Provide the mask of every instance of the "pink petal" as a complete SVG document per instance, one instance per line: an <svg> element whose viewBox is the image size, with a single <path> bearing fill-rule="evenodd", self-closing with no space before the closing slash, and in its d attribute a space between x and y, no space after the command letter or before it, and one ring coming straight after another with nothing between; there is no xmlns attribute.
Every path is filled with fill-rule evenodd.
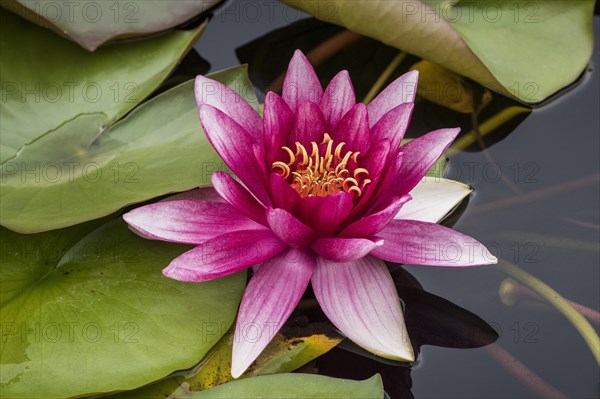
<svg viewBox="0 0 600 399"><path fill-rule="evenodd" d="M388 161L388 157L392 154L396 155L396 149L392 150L390 141L387 138L380 141L373 141L373 144L367 155L361 163L361 166L365 168L369 171L369 175L373 182L378 179L384 169L385 166Z"/></svg>
<svg viewBox="0 0 600 399"><path fill-rule="evenodd" d="M205 133L211 143L219 155L235 174L252 192L256 197L264 203L268 203L268 199L263 183L263 170L257 161L254 154L253 147L256 142L244 128L225 114L217 109L209 105L200 105L199 108L200 119Z"/></svg>
<svg viewBox="0 0 600 399"><path fill-rule="evenodd" d="M290 248L289 250L262 264L250 281L245 292L239 309L233 346L231 374L234 378L238 378L254 361L276 334L288 318L300 300L310 281L315 265L314 256L308 251Z"/></svg>
<svg viewBox="0 0 600 399"><path fill-rule="evenodd" d="M372 255L387 261L420 265L461 267L491 264L497 263L497 259L489 252L485 246L473 238L446 227L432 223L409 220L393 220L386 228L379 232L378 236L384 239L383 245L378 247L371 252Z"/></svg>
<svg viewBox="0 0 600 399"><path fill-rule="evenodd" d="M330 82L325 91L320 104L325 119L331 128L335 128L336 126L343 117L354 105L356 101L355 93L353 87L348 71L344 70L338 73Z"/></svg>
<svg viewBox="0 0 600 399"><path fill-rule="evenodd" d="M319 104L323 95L323 91L318 78L312 66L308 60L300 50L296 50L290 62L283 85L282 96L293 112L296 113L300 105L305 102L310 101L316 104Z"/></svg>
<svg viewBox="0 0 600 399"><path fill-rule="evenodd" d="M350 225L341 232L340 237L369 237L374 235L387 226L390 222L398 213L404 204L411 199L411 195L405 195L405 196L393 198L382 210L360 219Z"/></svg>
<svg viewBox="0 0 600 399"><path fill-rule="evenodd" d="M196 102L198 106L205 104L217 108L242 126L253 136L254 140L258 140L262 139L262 127L263 123L259 114L238 94L223 84L212 79L200 75L196 77L194 87Z"/></svg>
<svg viewBox="0 0 600 399"><path fill-rule="evenodd" d="M268 222L269 226L275 235L276 235L283 241L291 246L296 248L303 247L311 243L315 237L315 231L301 222L288 212L282 209L269 209L268 214Z"/></svg>
<svg viewBox="0 0 600 399"><path fill-rule="evenodd" d="M264 145L260 145L255 143L252 148L254 159L260 172L259 179L261 183L261 187L265 187L267 183L267 177L269 174L271 169L271 165L267 166L266 152L265 151ZM268 195L264 198L268 201ZM266 202L265 204L269 205L270 203Z"/></svg>
<svg viewBox="0 0 600 399"><path fill-rule="evenodd" d="M370 135L367 109L366 105L362 103L357 103L351 110L347 112L339 123L338 123L333 132L333 139L337 142L346 142L347 146L344 150L357 151L363 154L370 148Z"/></svg>
<svg viewBox="0 0 600 399"><path fill-rule="evenodd" d="M192 282L202 282L222 277L234 273L272 258L285 249L287 245L280 240L268 229L261 230L247 230L224 234L216 237L199 245L195 248L182 254L173 260L168 267L163 270L163 275L176 280Z"/></svg>
<svg viewBox="0 0 600 399"><path fill-rule="evenodd" d="M388 195L377 198L378 193L386 178L387 173L391 167L389 158L390 146L389 140L382 140L384 141L374 143L364 161L361 165L369 171L369 178L372 179L372 183L366 186L366 188L362 193L357 203L349 216L349 220L356 220L365 215L368 210L374 205L372 199L374 195L379 202L383 203L394 196Z"/></svg>
<svg viewBox="0 0 600 399"><path fill-rule="evenodd" d="M266 208L255 199L249 191L228 174L224 172L216 172L212 174L211 178L214 188L219 194L223 198L241 213L261 224L266 225Z"/></svg>
<svg viewBox="0 0 600 399"><path fill-rule="evenodd" d="M397 360L414 361L414 353L408 336L397 292L387 267L381 260L368 256L352 262L342 263L331 262L317 257L317 265L311 281L315 295L324 312L332 323L350 339L363 348L381 357Z"/></svg>
<svg viewBox="0 0 600 399"><path fill-rule="evenodd" d="M401 76L389 85L375 98L368 104L369 121L372 128L385 114L402 103L413 102L416 94L418 77L418 71L410 71Z"/></svg>
<svg viewBox="0 0 600 399"><path fill-rule="evenodd" d="M383 240L377 239L374 241L370 239L360 238L321 238L313 243L311 247L318 255L325 259L336 262L350 262L364 257L377 247L383 244Z"/></svg>
<svg viewBox="0 0 600 399"><path fill-rule="evenodd" d="M268 92L265 98L264 107L264 114L263 118L264 124L264 135L265 149L267 153L268 162L271 164L276 161L280 161L287 162L287 153L280 148L283 146L287 146L294 123L294 115L289 108L283 99L273 92ZM295 152L295 147L291 149Z"/></svg>
<svg viewBox="0 0 600 399"><path fill-rule="evenodd" d="M394 198L400 197L407 194L403 189L402 175L399 173L403 162L404 156L403 152L397 152L395 156L391 156L387 163L378 180L374 181L373 187L376 189L369 193L372 198L365 207L363 213L367 215L376 212Z"/></svg>
<svg viewBox="0 0 600 399"><path fill-rule="evenodd" d="M298 192L278 174L273 172L270 176L269 186L270 194L270 198L274 207L290 210L299 202L301 198Z"/></svg>
<svg viewBox="0 0 600 399"><path fill-rule="evenodd" d="M300 221L313 228L320 236L327 236L331 235L338 229L340 224L348 217L353 206L353 195L345 192L339 192L323 197L317 196L303 197L296 205L292 213L298 217Z"/></svg>
<svg viewBox="0 0 600 399"><path fill-rule="evenodd" d="M193 189L188 191L175 194L166 198L160 201L188 200L198 200L216 202L225 202L223 198L215 191L213 187L203 187L201 188Z"/></svg>
<svg viewBox="0 0 600 399"><path fill-rule="evenodd" d="M441 129L427 134L411 141L402 146L401 150L404 155L402 162L393 183L395 194L404 194L410 192L425 175L430 168L435 163L451 144L460 131L460 128L452 129Z"/></svg>
<svg viewBox="0 0 600 399"><path fill-rule="evenodd" d="M406 219L437 223L452 211L465 198L473 191L469 186L462 183L450 180L426 176L414 187L410 194L413 198L413 200L404 205L395 217L397 219Z"/></svg>
<svg viewBox="0 0 600 399"><path fill-rule="evenodd" d="M390 146L393 151L398 149L409 124L414 106L414 103L410 102L408 103L404 103L394 108L384 115L371 129L371 138L372 142L377 142L386 139L390 141Z"/></svg>
<svg viewBox="0 0 600 399"><path fill-rule="evenodd" d="M313 142L319 143L322 141L324 134L330 130L323 116L320 108L317 104L310 102L304 102L299 105L297 112L293 131L291 135L290 143L299 142L304 145L310 154L310 143ZM293 147L291 151L295 151L295 147Z"/></svg>
<svg viewBox="0 0 600 399"><path fill-rule="evenodd" d="M243 215L230 205L226 203L213 202L196 200L175 200L155 203L137 208L123 215L124 220L131 226L148 237L164 241L191 244L198 244L220 235L234 231L263 229L264 227Z"/></svg>

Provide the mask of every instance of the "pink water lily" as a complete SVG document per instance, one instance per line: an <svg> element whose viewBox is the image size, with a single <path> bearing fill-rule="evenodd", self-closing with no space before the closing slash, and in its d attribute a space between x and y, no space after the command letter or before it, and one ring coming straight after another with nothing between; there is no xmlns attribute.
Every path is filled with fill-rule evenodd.
<svg viewBox="0 0 600 399"><path fill-rule="evenodd" d="M211 175L216 196L200 189L197 194L137 208L123 216L127 222L144 235L161 240L198 245L173 260L163 272L165 276L182 281L201 282L222 277L256 265L239 308L233 350L232 376L238 377L247 369L270 341L295 308L310 282L317 300L332 323L352 341L373 353L391 359L413 361L414 357L396 290L384 261L433 266L471 266L495 263L496 259L476 240L451 229L436 224L469 190L442 189L423 177L459 133L459 129L440 129L400 146L412 112L418 73L410 72L398 78L368 104L357 103L348 73L343 71L336 75L324 92L310 63L300 51L295 51L284 81L282 96L272 92L266 94L263 118L237 94L223 84L202 76L196 77L195 92L201 123L207 138L240 181L221 171Z"/></svg>

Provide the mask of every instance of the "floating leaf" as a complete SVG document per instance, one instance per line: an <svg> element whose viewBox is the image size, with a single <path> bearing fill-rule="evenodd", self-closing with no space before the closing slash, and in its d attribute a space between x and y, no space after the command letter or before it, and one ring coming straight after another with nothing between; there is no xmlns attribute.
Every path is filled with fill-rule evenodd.
<svg viewBox="0 0 600 399"><path fill-rule="evenodd" d="M94 51L105 42L116 39L145 35L166 30L182 24L197 16L210 10L223 0L181 0L174 2L159 0L116 0L108 1L80 0L76 2L47 2L36 0L4 0L2 6L33 22L70 38L89 51Z"/></svg>
<svg viewBox="0 0 600 399"><path fill-rule="evenodd" d="M88 129L89 135L97 135L136 106L162 83L200 35L206 24L189 31L177 31L158 37L142 41L114 44L92 54L88 53L75 44L30 23L0 8L2 48L2 57L0 61L2 94L0 113L2 121L2 141L0 147L0 162L4 162L14 157L27 146L56 133L65 134L65 128L73 127L68 133L71 137L80 133L69 123L78 117L94 116ZM53 161L62 161L54 157Z"/></svg>
<svg viewBox="0 0 600 399"><path fill-rule="evenodd" d="M283 0L288 4L310 13L319 19L344 26L353 31L379 40L390 45L434 62L500 92L507 93L527 103L538 103L575 81L587 65L593 50L593 18L594 0L571 1L558 0L537 2L518 0L502 0L492 3L485 1L442 1L438 0L390 2L386 0L356 1L334 0L322 4L313 0Z"/></svg>
<svg viewBox="0 0 600 399"><path fill-rule="evenodd" d="M211 389L193 394L188 398L193 399L237 399L241 398L248 399L368 399L382 399L384 395L382 382L380 376L376 375L365 381L357 381L331 378L317 375L299 374L280 374L254 377L227 383Z"/></svg>
<svg viewBox="0 0 600 399"><path fill-rule="evenodd" d="M202 131L197 114L192 81L188 81L150 100L98 136L93 126L100 116L96 114L80 115L51 134L42 137L24 148L19 155L1 166L1 201L2 224L16 231L30 233L68 226L112 213L126 205L146 200L165 194L209 185L212 172L225 169L225 165L209 143ZM212 75L212 77L239 91L249 103L257 104L244 67L237 67Z"/></svg>
<svg viewBox="0 0 600 399"><path fill-rule="evenodd" d="M186 246L142 239L130 232L123 220L114 220L80 239L90 229L86 224L34 235L21 235L2 228L1 299L1 322L2 330L0 376L1 397L17 399L43 398L51 399L133 389L161 378L177 370L189 368L198 362L232 325L245 286L245 272L206 283L188 284L165 278L160 272L170 260L184 251Z"/></svg>
<svg viewBox="0 0 600 399"><path fill-rule="evenodd" d="M492 96L488 89L478 90L476 85L461 76L427 60L422 60L410 68L419 71L419 77L417 94L431 102L438 104L460 113L472 113L480 110L489 104L492 100Z"/></svg>
<svg viewBox="0 0 600 399"><path fill-rule="evenodd" d="M304 327L284 325L282 330L270 344L265 349L244 375L245 377L253 376L289 372L297 369L327 352L340 343L345 338L334 331L330 323L312 323Z"/></svg>
<svg viewBox="0 0 600 399"><path fill-rule="evenodd" d="M282 329L282 333L277 334L249 369L241 378L270 374L291 372L329 351L343 339L339 334L335 333L328 323L312 323L305 327L290 327L287 322ZM163 399L167 397L170 399L187 398L193 393L212 388L234 380L230 373L231 367L233 336L230 331L216 344L200 363L189 372L183 373L136 390L115 395L109 398L114 399Z"/></svg>

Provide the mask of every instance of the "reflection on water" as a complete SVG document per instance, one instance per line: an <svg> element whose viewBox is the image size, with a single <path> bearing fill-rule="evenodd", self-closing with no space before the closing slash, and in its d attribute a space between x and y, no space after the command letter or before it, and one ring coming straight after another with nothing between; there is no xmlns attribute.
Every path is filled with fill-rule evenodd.
<svg viewBox="0 0 600 399"><path fill-rule="evenodd" d="M493 144L483 152L477 147L452 155L448 177L473 185L476 190L453 228L482 240L500 257L518 265L551 286L566 298L595 310L599 309L600 253L598 243L600 239L599 188L599 136L600 82L596 69L599 63L598 46L600 19L596 17L596 50L589 70L584 74L581 84L531 114L503 127L513 132L498 142L486 139L486 145ZM418 363L411 368L388 365L338 348L317 362L322 373L351 378L363 378L379 371L384 377L387 391L392 397L410 397L437 398L493 398L503 397L534 398L540 396L528 385L514 376L509 370L520 370L516 364L507 367L507 362L516 360L567 397L597 398L599 382L598 366L582 338L571 324L549 304L532 298L507 305L501 299L498 289L507 276L496 267L453 270L441 268L406 266L407 270L429 291L473 312L488 322L498 333L497 350L489 347L461 350L436 346L422 346ZM269 31L298 21L302 16L296 13L286 19L284 12L268 13L266 9L264 15L255 21L242 20L237 24L231 24L224 10L215 18L196 47L215 70L236 64L235 50ZM448 127L448 119L439 107L423 101L417 104L411 133L421 134L440 125ZM455 122L467 132L472 127L468 118L455 116ZM267 59L275 64L290 58L281 54ZM216 37L221 44L218 48L208 48ZM261 54L249 52L247 57L256 57ZM236 7L237 2L230 2L227 7ZM413 310L407 302L407 315ZM354 58L365 57L359 51ZM412 291L406 297L419 295ZM433 310L421 310L431 315Z"/></svg>

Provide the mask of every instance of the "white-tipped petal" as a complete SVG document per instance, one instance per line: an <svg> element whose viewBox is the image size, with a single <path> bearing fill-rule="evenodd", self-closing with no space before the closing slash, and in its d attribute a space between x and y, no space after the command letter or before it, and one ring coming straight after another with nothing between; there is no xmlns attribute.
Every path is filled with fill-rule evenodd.
<svg viewBox="0 0 600 399"><path fill-rule="evenodd" d="M398 295L388 268L383 261L369 255L358 260L340 263L328 261L321 257L317 257L317 265L311 281L316 298L329 319L337 328L356 344L377 355L386 358L405 361L414 361L414 352L408 336Z"/></svg>
<svg viewBox="0 0 600 399"><path fill-rule="evenodd" d="M241 376L260 354L284 324L298 303L304 293L312 275L315 266L314 255L308 251L300 249L292 248L264 263L256 271L245 291L238 314L233 347L231 373L234 378Z"/></svg>
<svg viewBox="0 0 600 399"><path fill-rule="evenodd" d="M424 177L410 193L412 200L405 203L394 219L408 219L436 223L442 220L446 216L468 196L473 191L468 185L455 181L441 178L429 177Z"/></svg>

